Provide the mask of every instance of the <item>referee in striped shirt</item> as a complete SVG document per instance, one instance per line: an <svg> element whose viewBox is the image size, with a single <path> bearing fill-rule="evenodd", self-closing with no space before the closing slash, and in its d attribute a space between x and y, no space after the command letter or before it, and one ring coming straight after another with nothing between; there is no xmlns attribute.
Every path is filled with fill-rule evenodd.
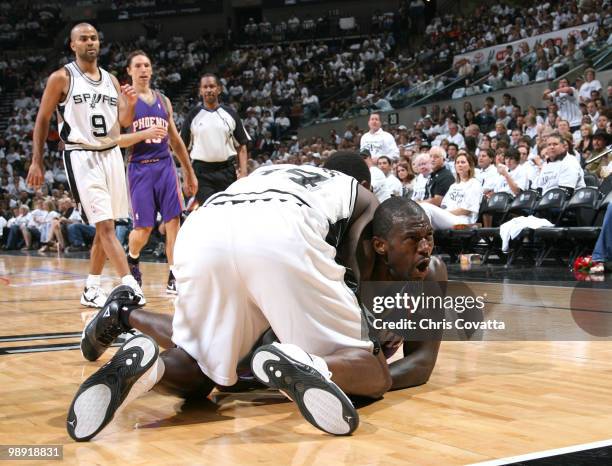
<svg viewBox="0 0 612 466"><path fill-rule="evenodd" d="M247 149L246 145L250 139L237 113L230 107L219 103L219 98L222 88L217 77L212 74L204 74L200 82L200 94L203 102L190 111L181 129L181 137L189 151L195 173L198 180L198 190L196 197L197 205L202 205L211 195L224 190L237 179L236 170L236 156L238 159L239 177L247 176Z"/></svg>

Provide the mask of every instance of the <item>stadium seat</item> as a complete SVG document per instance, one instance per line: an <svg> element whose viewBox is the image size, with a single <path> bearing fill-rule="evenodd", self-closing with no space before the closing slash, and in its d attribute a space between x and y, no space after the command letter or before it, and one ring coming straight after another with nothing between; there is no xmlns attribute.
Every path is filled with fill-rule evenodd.
<svg viewBox="0 0 612 466"><path fill-rule="evenodd" d="M608 176L603 180L599 186L599 190L605 198L612 190L612 176Z"/></svg>
<svg viewBox="0 0 612 466"><path fill-rule="evenodd" d="M582 255L591 253L599 236L608 205L612 202L612 191L602 198L598 205L594 220L591 226L581 226L571 227L567 229L567 235L568 241L575 245L569 256L569 265L571 266L576 258Z"/></svg>
<svg viewBox="0 0 612 466"><path fill-rule="evenodd" d="M539 199L539 192L532 190L528 190L520 193L512 202L508 208L506 214L503 218L504 222L509 219L512 217L532 215ZM498 257L503 257L503 253L501 249L501 239L499 233L499 226L479 229L477 234L480 239L484 239L487 244L491 246L486 255L486 261L492 252L497 252ZM522 242L534 231L526 228L514 239L510 241L509 253L507 259L506 266L510 266L513 262L523 251Z"/></svg>
<svg viewBox="0 0 612 466"><path fill-rule="evenodd" d="M534 230L530 228L524 228L515 238L510 241L508 255L506 263L506 267L510 267L516 259L524 255L531 256L536 252L533 235ZM534 214L541 201L539 192L532 190L528 190L520 193L509 208L508 217L525 216L529 216ZM543 204L546 205L548 201Z"/></svg>
<svg viewBox="0 0 612 466"><path fill-rule="evenodd" d="M483 263L486 263L493 252L497 252L497 255L501 257L501 240L499 236L499 225L504 222L508 215L509 209L514 198L508 193L494 193L481 211L483 215L490 215L492 219L491 227L479 228L476 232L476 236L478 240L484 240ZM481 246L477 244L476 249L478 250Z"/></svg>
<svg viewBox="0 0 612 466"><path fill-rule="evenodd" d="M586 187L576 191L572 197L561 210L562 212L556 220L554 227L547 227L534 230L534 241L543 243L536 256L536 266L540 266L551 252L555 251L557 260L561 261L562 253L567 253L571 257L575 248L575 243L569 240L568 232L570 227L587 227L593 225L599 202L599 191L593 187ZM563 202L564 192L557 193L549 192L543 199L548 206L552 216L556 216L555 212Z"/></svg>
<svg viewBox="0 0 612 466"><path fill-rule="evenodd" d="M586 186L589 187L598 187L600 183L600 182L599 178L595 175L591 173L585 172L584 177L584 181Z"/></svg>

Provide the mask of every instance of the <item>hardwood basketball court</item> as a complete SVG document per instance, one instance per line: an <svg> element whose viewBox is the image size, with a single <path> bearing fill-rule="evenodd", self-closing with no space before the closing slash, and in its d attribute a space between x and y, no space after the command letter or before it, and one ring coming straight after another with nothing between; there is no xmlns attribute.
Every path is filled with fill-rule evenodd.
<svg viewBox="0 0 612 466"><path fill-rule="evenodd" d="M304 421L295 407L276 392L264 391L241 394L212 393L212 400L186 405L181 400L150 393L127 407L103 433L90 443L74 443L65 430L67 409L80 383L109 359L114 349L93 364L84 360L77 348L85 311L78 301L87 271L87 261L49 256L0 256L0 444L47 444L64 445L64 462L90 464L355 464L465 464L610 439L612 420L612 349L606 337L577 341L511 341L443 342L435 370L428 384L416 388L388 393L383 399L360 409L361 425L353 437L335 438L321 433ZM530 314L530 324L555 322L560 328L572 326L566 288L551 286L538 290L541 299L526 298L527 304L511 304L519 316ZM147 309L172 313L172 300L165 295L166 265L143 263L144 289L148 302ZM495 312L503 312L504 302L526 290L519 285L472 283L472 289L486 291L492 302L499 302ZM105 288L111 289L111 279L106 275Z"/></svg>

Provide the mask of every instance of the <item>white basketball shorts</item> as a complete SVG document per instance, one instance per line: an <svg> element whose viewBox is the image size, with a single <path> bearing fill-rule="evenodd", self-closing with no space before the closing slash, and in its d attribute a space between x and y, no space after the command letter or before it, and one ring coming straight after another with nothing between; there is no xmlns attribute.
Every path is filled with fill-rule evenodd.
<svg viewBox="0 0 612 466"><path fill-rule="evenodd" d="M124 162L119 146L111 149L102 151L76 150L66 150L63 154L65 167L71 192L86 222L93 225L101 221L128 218L129 207Z"/></svg>
<svg viewBox="0 0 612 466"><path fill-rule="evenodd" d="M253 203L214 205L198 209L189 216L179 232L175 245L173 270L178 290L173 321L173 342L196 360L204 373L219 385L230 386L237 382L236 368L239 361L250 352L255 342L267 328L271 327L282 343L292 343L315 355L325 356L345 348L362 348L371 352L373 343L368 339L367 328L355 296L343 281L345 269L334 261L336 249L326 243L310 208L291 203L272 200Z"/></svg>

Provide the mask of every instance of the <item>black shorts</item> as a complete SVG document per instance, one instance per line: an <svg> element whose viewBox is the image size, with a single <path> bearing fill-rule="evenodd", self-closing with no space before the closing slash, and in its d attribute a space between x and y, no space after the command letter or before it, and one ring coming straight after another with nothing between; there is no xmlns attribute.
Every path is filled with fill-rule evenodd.
<svg viewBox="0 0 612 466"><path fill-rule="evenodd" d="M206 162L194 160L192 164L198 181L198 191L196 195L196 200L200 206L211 196L216 193L223 191L233 183L237 179L236 175L235 158L231 158L224 162Z"/></svg>

